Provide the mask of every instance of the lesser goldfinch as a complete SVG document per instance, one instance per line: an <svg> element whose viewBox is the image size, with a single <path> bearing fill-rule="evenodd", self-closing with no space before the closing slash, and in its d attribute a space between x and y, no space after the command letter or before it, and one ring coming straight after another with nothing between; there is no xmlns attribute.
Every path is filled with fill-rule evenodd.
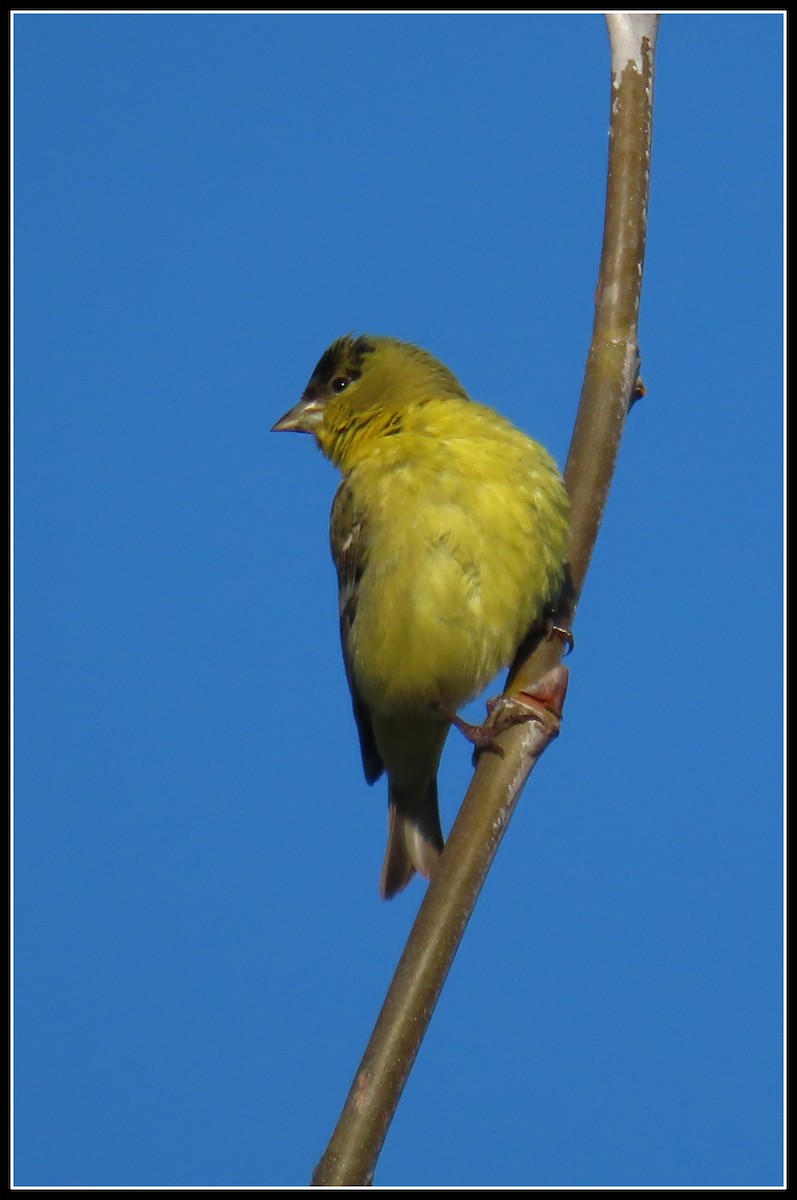
<svg viewBox="0 0 797 1200"><path fill-rule="evenodd" d="M346 335L333 343L321 357L298 404L273 426L274 431L310 432L344 477L331 506L331 549L338 576L343 657L357 725L365 777L371 784L386 770L388 781L388 842L379 886L385 899L403 889L416 871L430 879L443 847L435 780L452 713L480 693L501 668L509 664L525 635L543 625L562 584L568 536L568 501L562 479L549 453L494 410L472 400L450 370L427 351L390 337Z"/></svg>

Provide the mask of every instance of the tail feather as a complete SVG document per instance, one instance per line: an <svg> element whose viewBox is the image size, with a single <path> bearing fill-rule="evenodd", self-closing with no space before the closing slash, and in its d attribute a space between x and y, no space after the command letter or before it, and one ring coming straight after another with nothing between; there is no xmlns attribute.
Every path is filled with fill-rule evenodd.
<svg viewBox="0 0 797 1200"><path fill-rule="evenodd" d="M433 778L422 796L403 793L391 785L389 792L388 815L388 839L380 883L380 893L383 899L391 898L408 884L416 871L428 879L432 876L444 845L439 816L436 778Z"/></svg>

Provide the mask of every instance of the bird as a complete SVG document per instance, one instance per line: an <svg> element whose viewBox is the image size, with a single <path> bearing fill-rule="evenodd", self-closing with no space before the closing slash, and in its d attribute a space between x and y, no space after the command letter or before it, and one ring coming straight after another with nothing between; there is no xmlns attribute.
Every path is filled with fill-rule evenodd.
<svg viewBox="0 0 797 1200"><path fill-rule="evenodd" d="M402 890L416 873L431 880L444 846L438 806L437 774L443 748L457 710L480 694L501 668L507 666L528 634L545 628L564 582L569 532L569 501L557 464L544 448L491 407L472 400L455 375L425 348L392 337L350 333L335 340L321 356L298 403L272 426L273 431L309 433L342 475L331 509L330 544L338 581L341 644L366 781L371 785L385 772L388 780L388 838L380 880L380 895L386 900Z"/></svg>

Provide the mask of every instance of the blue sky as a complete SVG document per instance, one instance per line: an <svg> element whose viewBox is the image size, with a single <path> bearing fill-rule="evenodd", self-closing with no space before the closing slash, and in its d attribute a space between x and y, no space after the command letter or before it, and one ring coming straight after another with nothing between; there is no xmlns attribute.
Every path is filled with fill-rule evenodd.
<svg viewBox="0 0 797 1200"><path fill-rule="evenodd" d="M385 784L364 784L340 654L326 522L337 475L306 438L269 435L270 424L295 402L326 344L351 329L417 340L449 364L475 398L494 405L565 460L588 347L602 226L609 103L609 47L601 15L20 14L15 17L15 1165L17 1186L303 1186L325 1148L424 890L419 881L388 905L376 893L385 833ZM645 399L634 408L578 617L564 730L528 786L468 929L376 1169L380 1186L774 1186L782 1180L782 16L665 15L659 35L651 206L641 326ZM444 828L449 829L470 776L469 747L452 736L440 775Z"/></svg>

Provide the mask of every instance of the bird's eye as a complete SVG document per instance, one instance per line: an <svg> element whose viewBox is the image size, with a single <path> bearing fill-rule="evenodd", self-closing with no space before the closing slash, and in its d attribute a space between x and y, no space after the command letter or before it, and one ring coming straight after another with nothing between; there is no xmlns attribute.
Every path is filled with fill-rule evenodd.
<svg viewBox="0 0 797 1200"><path fill-rule="evenodd" d="M331 382L331 387L334 392L342 392L349 385L350 379L345 376L335 376Z"/></svg>

